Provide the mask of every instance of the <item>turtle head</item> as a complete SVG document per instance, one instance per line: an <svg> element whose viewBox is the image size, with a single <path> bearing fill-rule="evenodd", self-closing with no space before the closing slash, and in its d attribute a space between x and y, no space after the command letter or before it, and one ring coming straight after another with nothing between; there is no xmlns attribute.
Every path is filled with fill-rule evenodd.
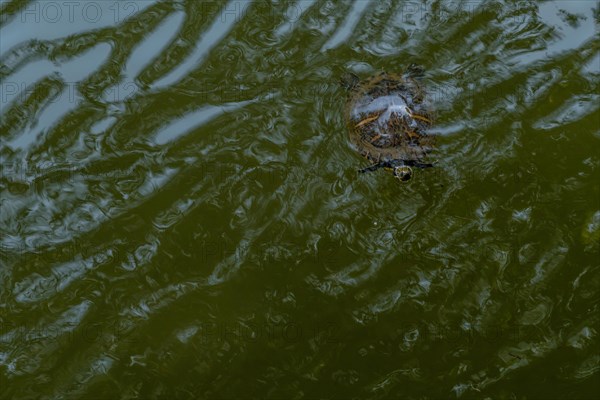
<svg viewBox="0 0 600 400"><path fill-rule="evenodd" d="M393 171L393 175L402 182L406 182L410 180L412 177L413 173L412 169L408 166L402 165L404 166L398 166L394 167Z"/></svg>

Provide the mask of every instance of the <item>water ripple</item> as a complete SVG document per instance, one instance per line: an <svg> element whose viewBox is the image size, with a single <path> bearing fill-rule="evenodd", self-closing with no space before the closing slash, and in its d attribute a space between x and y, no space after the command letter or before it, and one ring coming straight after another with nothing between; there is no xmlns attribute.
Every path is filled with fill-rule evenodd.
<svg viewBox="0 0 600 400"><path fill-rule="evenodd" d="M592 2L399 2L387 1L200 2L182 1L72 4L34 1L1 2L0 243L0 367L2 397L228 397L503 398L590 397L597 392L600 270L597 265L600 237L598 132L598 46L594 30L598 9ZM346 71L364 77L380 71L398 72L412 62L425 66L424 87L435 109L436 167L417 171L410 184L399 186L388 173L357 173L368 163L349 146L343 112L347 94L337 82Z"/></svg>

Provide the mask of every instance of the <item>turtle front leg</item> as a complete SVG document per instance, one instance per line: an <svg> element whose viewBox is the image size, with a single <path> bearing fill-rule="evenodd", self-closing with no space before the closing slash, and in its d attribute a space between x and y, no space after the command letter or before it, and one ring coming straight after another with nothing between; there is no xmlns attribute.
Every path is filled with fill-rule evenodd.
<svg viewBox="0 0 600 400"><path fill-rule="evenodd" d="M369 172L378 170L379 169L385 167L385 164L380 162L379 162L370 166L359 170L358 172L361 173Z"/></svg>
<svg viewBox="0 0 600 400"><path fill-rule="evenodd" d="M418 161L410 160L406 160L405 162L404 160L404 165L417 167L418 168L427 168L434 167L434 164L430 163L423 163Z"/></svg>

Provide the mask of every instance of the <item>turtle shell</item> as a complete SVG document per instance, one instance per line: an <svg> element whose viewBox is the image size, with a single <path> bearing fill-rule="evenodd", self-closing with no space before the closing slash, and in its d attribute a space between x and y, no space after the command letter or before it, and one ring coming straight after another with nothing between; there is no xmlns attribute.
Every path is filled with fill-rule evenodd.
<svg viewBox="0 0 600 400"><path fill-rule="evenodd" d="M355 76L355 81L347 85L349 92L345 113L351 142L361 154L375 164L383 164L387 166L402 165L419 165L434 146L434 137L425 133L433 122L432 113L424 97L424 92L416 78L409 75L386 74L385 72L359 82Z"/></svg>

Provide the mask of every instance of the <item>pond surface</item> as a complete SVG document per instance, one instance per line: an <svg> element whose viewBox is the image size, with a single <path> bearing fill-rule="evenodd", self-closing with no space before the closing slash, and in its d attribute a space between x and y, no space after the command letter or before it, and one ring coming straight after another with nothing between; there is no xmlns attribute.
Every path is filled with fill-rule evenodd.
<svg viewBox="0 0 600 400"><path fill-rule="evenodd" d="M591 399L600 393L600 45L597 32L600 12L595 1L502 2L289 1L98 1L78 2L13 0L0 2L0 116L0 397L5 399L230 398L388 398ZM338 80L349 71L363 78L382 71L401 72L413 62L426 68L423 82L435 111L436 167L416 171L410 183L400 184L386 171L357 173L369 163L350 146L343 113L346 94Z"/></svg>

